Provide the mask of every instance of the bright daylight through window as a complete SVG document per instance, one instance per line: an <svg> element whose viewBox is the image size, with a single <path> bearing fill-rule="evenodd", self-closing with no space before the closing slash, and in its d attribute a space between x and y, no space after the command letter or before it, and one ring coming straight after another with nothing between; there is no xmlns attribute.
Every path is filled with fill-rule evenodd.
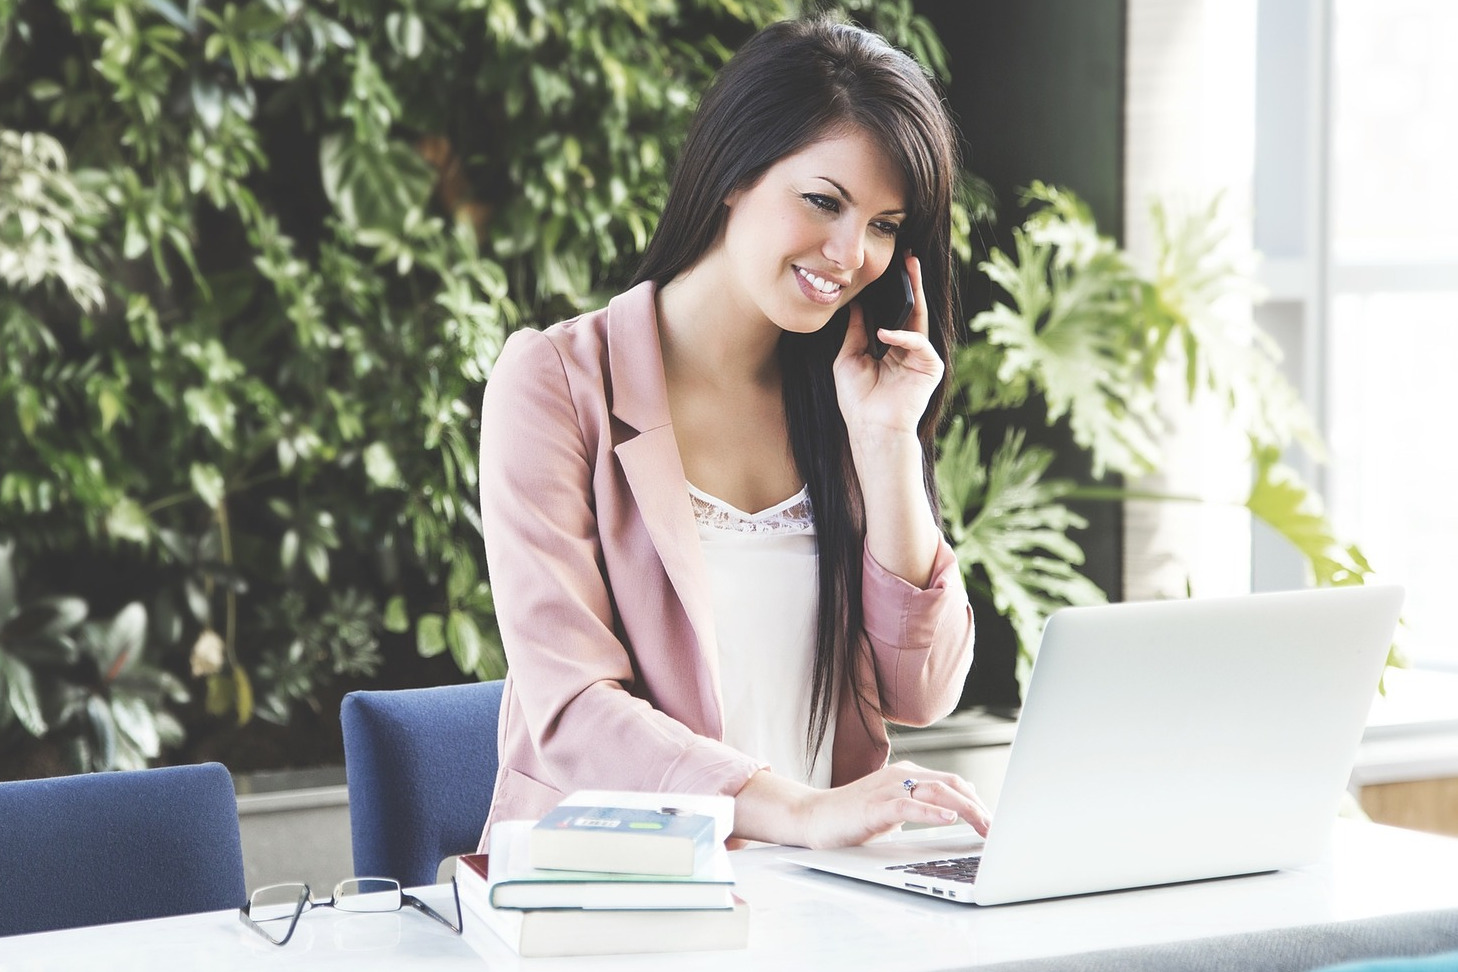
<svg viewBox="0 0 1458 972"><path fill-rule="evenodd" d="M1326 481L1331 514L1339 535L1358 540L1382 579L1407 586L1403 648L1415 664L1458 670L1458 643L1448 608L1458 585L1458 460L1451 405L1458 368L1458 183L1451 171L1458 149L1458 64L1450 41L1458 35L1458 5L1448 0L1336 0L1332 6L1331 311L1327 333L1327 418L1332 457Z"/></svg>

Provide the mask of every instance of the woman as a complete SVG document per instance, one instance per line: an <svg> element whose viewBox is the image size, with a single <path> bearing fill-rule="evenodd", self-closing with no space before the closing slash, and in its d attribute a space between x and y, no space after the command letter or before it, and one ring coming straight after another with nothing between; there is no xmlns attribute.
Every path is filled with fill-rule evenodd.
<svg viewBox="0 0 1458 972"><path fill-rule="evenodd" d="M971 663L972 616L954 556L939 532L930 453L942 398L954 310L949 221L956 155L953 131L937 95L913 60L858 27L817 20L777 23L754 36L721 71L697 111L636 284L604 309L508 340L489 381L483 409L481 489L486 552L510 671L500 721L500 766L489 820L535 818L579 788L732 794L737 837L809 847L855 844L908 822L988 824L987 813L965 780L902 762L888 768L885 721L923 726L953 709ZM878 332L890 351L873 357L856 296L867 284L902 264L912 280L916 301L905 330Z"/></svg>

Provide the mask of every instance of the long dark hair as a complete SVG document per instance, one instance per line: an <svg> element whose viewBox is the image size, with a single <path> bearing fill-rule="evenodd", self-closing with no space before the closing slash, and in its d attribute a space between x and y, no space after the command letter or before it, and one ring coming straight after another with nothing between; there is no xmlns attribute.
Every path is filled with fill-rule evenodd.
<svg viewBox="0 0 1458 972"><path fill-rule="evenodd" d="M944 362L950 358L956 299L950 224L954 182L959 163L954 127L928 76L914 60L873 33L848 24L819 18L776 23L755 34L723 67L700 103L678 160L663 213L634 280L664 284L694 265L719 238L727 218L726 197L754 185L771 165L815 141L857 129L869 134L901 172L910 197L897 241L898 251L909 247L920 259L933 345ZM783 333L779 346L789 438L799 473L804 477L814 512L819 569L818 616L807 748L814 762L827 732L837 681L861 698L860 713L880 706L871 686L857 684L855 658L861 641L864 507L830 368L843 340L849 312L843 308L817 333ZM946 371L919 424L926 492L935 511L934 438L949 381Z"/></svg>

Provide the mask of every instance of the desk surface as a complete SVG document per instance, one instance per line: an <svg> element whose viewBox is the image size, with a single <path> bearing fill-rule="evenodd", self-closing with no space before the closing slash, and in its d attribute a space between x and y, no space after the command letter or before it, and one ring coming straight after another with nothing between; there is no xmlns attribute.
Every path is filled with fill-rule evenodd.
<svg viewBox="0 0 1458 972"><path fill-rule="evenodd" d="M1330 858L1312 867L1268 874L990 908L954 904L804 870L777 860L777 847L741 851L734 854L739 891L753 909L749 950L691 953L693 969L755 969L933 970L1446 908L1458 908L1458 839L1338 820ZM441 972L484 968L682 970L686 954L521 960L502 944L488 964L458 937L415 912L350 915L323 908L303 916L292 943L283 948L270 947L240 923L234 910L0 939L0 972L59 972L90 968L159 970L337 969L352 972L419 967ZM420 891L432 904L450 899L448 885Z"/></svg>

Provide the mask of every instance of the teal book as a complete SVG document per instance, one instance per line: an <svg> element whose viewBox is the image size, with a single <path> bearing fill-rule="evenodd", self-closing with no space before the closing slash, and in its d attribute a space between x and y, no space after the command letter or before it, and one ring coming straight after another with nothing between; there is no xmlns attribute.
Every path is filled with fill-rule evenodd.
<svg viewBox="0 0 1458 972"><path fill-rule="evenodd" d="M461 910L463 939L491 964L504 959L501 943L522 956L555 956L740 949L748 945L749 908L741 898L731 897L732 907L696 910L551 908L526 910L491 906L483 879L487 864L486 855L476 854L457 858L457 881Z"/></svg>
<svg viewBox="0 0 1458 972"><path fill-rule="evenodd" d="M529 862L533 868L687 877L693 875L715 845L716 818L669 805L654 809L613 806L563 804L555 808L533 827L529 839Z"/></svg>

